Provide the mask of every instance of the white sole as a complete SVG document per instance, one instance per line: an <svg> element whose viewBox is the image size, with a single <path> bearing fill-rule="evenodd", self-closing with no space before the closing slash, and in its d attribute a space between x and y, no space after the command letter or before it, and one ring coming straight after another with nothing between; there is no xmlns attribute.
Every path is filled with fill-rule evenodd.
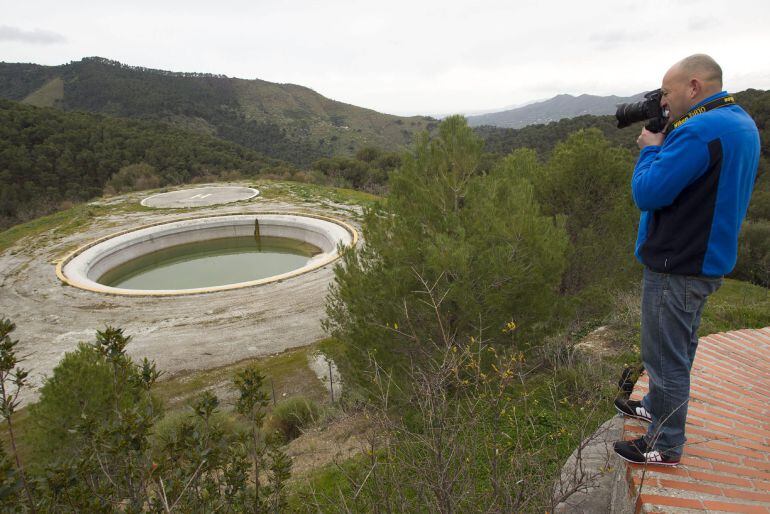
<svg viewBox="0 0 770 514"><path fill-rule="evenodd" d="M639 462L633 461L625 457L617 452L613 450L616 455L626 461L635 464L652 466L656 466L677 467L681 462L672 463L658 462L651 461L647 462Z"/></svg>
<svg viewBox="0 0 770 514"><path fill-rule="evenodd" d="M641 420L650 423L652 422L651 418L647 418L631 414L628 413L623 411L616 405L615 406L616 410L620 413L627 417L631 417L632 418Z"/></svg>

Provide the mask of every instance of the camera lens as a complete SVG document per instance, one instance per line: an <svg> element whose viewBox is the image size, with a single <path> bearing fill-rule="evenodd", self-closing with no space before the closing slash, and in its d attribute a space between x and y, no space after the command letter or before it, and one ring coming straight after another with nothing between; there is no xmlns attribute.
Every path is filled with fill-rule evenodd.
<svg viewBox="0 0 770 514"><path fill-rule="evenodd" d="M638 102L618 105L616 113L616 118L618 122L617 128L623 128L640 121L653 120L648 125L648 130L658 132L665 126L667 119L667 115L663 113L660 104L662 94L660 89L645 93L645 100Z"/></svg>
<svg viewBox="0 0 770 514"><path fill-rule="evenodd" d="M623 128L629 126L633 123L649 119L649 111L647 106L648 100L638 102L625 104L619 104L616 112L616 116L618 123L617 128Z"/></svg>

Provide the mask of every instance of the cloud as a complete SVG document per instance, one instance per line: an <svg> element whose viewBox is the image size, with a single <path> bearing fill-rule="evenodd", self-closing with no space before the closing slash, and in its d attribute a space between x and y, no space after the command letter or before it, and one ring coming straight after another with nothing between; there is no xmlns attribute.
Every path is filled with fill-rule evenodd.
<svg viewBox="0 0 770 514"><path fill-rule="evenodd" d="M718 20L714 17L695 17L688 22L687 27L690 31L694 31L705 30L715 28L718 26Z"/></svg>
<svg viewBox="0 0 770 514"><path fill-rule="evenodd" d="M66 42L66 38L62 35L58 33L50 31L37 29L31 30L23 30L15 27L4 25L0 25L0 42L8 41L13 42L18 42L35 44L48 45Z"/></svg>
<svg viewBox="0 0 770 514"><path fill-rule="evenodd" d="M623 30L612 30L614 31L609 31L594 33L589 36L588 41L598 47L606 49L613 48L624 44L644 41L650 39L650 33L642 32L634 32Z"/></svg>

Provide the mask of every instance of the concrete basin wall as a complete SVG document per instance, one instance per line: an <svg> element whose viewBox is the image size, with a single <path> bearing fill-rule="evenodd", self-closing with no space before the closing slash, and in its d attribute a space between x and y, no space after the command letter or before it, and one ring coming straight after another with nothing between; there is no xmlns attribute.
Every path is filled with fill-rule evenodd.
<svg viewBox="0 0 770 514"><path fill-rule="evenodd" d="M91 291L111 294L161 296L166 295L195 294L253 286L291 277L325 265L338 258L338 245L349 246L355 244L357 235L353 228L338 220L318 216L275 214L221 216L191 219L150 226L104 238L77 250L65 258L57 267L57 274L61 280L70 285ZM142 290L115 288L98 283L98 279L106 272L137 257L177 245L229 237L254 236L257 220L260 235L293 239L314 245L322 251L303 267L284 274L253 281L205 288L176 290Z"/></svg>

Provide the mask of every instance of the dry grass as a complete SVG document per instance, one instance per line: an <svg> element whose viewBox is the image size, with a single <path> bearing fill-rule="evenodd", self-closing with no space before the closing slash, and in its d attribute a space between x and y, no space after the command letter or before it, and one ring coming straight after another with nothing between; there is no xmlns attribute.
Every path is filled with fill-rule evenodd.
<svg viewBox="0 0 770 514"><path fill-rule="evenodd" d="M38 107L54 107L64 98L64 82L60 77L56 77L42 86L41 88L31 93L25 98L21 102Z"/></svg>
<svg viewBox="0 0 770 514"><path fill-rule="evenodd" d="M162 400L168 411L182 408L193 398L205 391L212 391L226 404L235 397L236 392L232 382L234 374L256 363L266 376L266 383L271 386L270 395L274 387L276 401L300 394L318 402L324 401L328 396L327 390L308 365L308 357L315 349L315 345L299 349L287 351L270 357L245 360L226 366L199 371L182 372L157 383L153 392Z"/></svg>

